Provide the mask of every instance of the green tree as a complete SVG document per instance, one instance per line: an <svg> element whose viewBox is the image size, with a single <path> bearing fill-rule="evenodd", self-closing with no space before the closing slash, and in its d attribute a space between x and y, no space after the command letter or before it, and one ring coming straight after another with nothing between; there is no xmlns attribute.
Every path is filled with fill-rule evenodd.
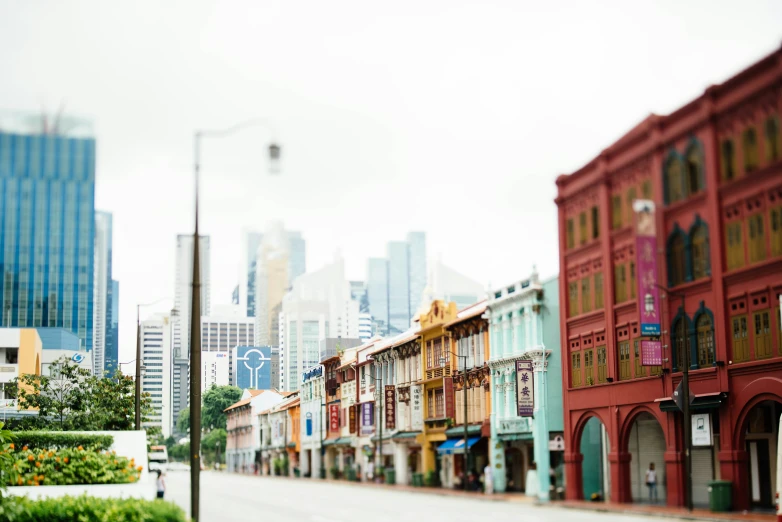
<svg viewBox="0 0 782 522"><path fill-rule="evenodd" d="M218 386L214 385L203 394L203 402L201 424L202 430L209 431L220 428L226 429L226 417L224 410L239 400L242 394L242 390L234 386Z"/></svg>
<svg viewBox="0 0 782 522"><path fill-rule="evenodd" d="M210 431L201 441L202 455L208 462L215 462L217 454L217 446L219 442L221 459L222 460L225 453L226 443L226 432L223 428L218 428Z"/></svg>
<svg viewBox="0 0 782 522"><path fill-rule="evenodd" d="M64 357L52 363L50 375L36 375L24 374L15 379L10 385L17 388L18 401L20 409L37 409L38 416L27 416L18 424L18 428L30 428L64 430L100 431L105 430L133 430L135 423L135 384L134 379L117 371L113 377L104 377L93 376L90 371ZM147 393L140 398L142 422L152 410L151 399Z"/></svg>
<svg viewBox="0 0 782 522"><path fill-rule="evenodd" d="M188 442L183 444L177 444L172 447L169 451L169 458L174 461L183 462L189 462L190 454L189 448L190 446Z"/></svg>
<svg viewBox="0 0 782 522"><path fill-rule="evenodd" d="M179 416L177 420L177 425L178 431L182 434L188 434L190 426L190 421L189 408L185 408L181 410Z"/></svg>
<svg viewBox="0 0 782 522"><path fill-rule="evenodd" d="M30 417L29 423L39 427L47 427L62 430L77 429L74 425L80 425L83 421L83 415L87 409L87 392L85 385L91 377L91 372L73 363L66 356L54 362L50 367L51 371L50 375L41 375L23 374L12 381L11 386L17 388L19 409L35 409L39 412L37 417Z"/></svg>

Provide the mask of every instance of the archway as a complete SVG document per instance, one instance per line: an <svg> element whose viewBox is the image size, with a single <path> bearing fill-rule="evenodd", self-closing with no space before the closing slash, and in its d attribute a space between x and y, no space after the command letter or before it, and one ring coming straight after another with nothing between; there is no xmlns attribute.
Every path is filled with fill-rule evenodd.
<svg viewBox="0 0 782 522"><path fill-rule="evenodd" d="M665 457L666 445L664 432L656 417L647 411L643 411L635 417L626 435L626 448L631 457L629 467L631 495L634 502L640 502L644 503L655 502L665 504L666 498L666 474ZM652 490L647 485L647 472L653 464L656 477L656 498L652 498Z"/></svg>
<svg viewBox="0 0 782 522"><path fill-rule="evenodd" d="M599 418L592 416L586 422L581 432L579 447L583 460L581 465L583 498L587 500L594 499L608 500L610 492L610 471L607 456L610 446L607 431Z"/></svg>
<svg viewBox="0 0 782 522"><path fill-rule="evenodd" d="M782 404L776 400L765 400L754 405L747 413L744 424L741 428L741 443L739 447L747 451L747 465L748 481L747 488L749 504L756 509L773 509L775 500L777 467L777 448L779 433L779 424L782 413Z"/></svg>

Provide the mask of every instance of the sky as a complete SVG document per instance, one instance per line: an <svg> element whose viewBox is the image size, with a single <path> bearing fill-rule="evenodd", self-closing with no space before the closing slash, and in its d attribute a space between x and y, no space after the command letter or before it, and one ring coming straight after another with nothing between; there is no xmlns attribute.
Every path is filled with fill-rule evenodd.
<svg viewBox="0 0 782 522"><path fill-rule="evenodd" d="M782 44L782 1L580 2L401 0L393 2L341 1L32 1L0 0L0 109L55 113L62 104L66 113L92 119L97 141L96 208L114 213L113 276L120 281L120 362L132 360L135 347L135 304L174 297L175 236L193 229L193 135L196 129L224 128L250 118L264 118L270 127L249 129L228 139L203 142L201 228L211 236L212 304L227 304L238 279L241 227L263 228L273 219L302 232L307 242L307 270L319 269L341 251L350 279L364 279L367 257L384 256L387 241L403 238L410 229L427 231L429 255L488 286L499 286L528 276L534 264L544 278L558 273L555 177L577 170L650 113L666 114L775 50ZM267 147L271 139L282 146L281 174L268 174Z"/></svg>

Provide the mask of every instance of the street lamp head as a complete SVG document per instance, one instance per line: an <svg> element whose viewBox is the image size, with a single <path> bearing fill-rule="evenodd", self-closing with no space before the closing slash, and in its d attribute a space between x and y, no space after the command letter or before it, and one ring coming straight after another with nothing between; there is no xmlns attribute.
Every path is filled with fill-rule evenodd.
<svg viewBox="0 0 782 522"><path fill-rule="evenodd" d="M270 171L272 174L276 174L280 172L280 162L281 150L280 146L274 143L271 143L268 148L269 152Z"/></svg>

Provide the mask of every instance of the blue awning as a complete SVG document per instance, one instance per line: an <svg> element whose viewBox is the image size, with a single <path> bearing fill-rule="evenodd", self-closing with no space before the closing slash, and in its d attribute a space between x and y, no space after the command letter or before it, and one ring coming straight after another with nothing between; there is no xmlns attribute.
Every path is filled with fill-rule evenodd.
<svg viewBox="0 0 782 522"><path fill-rule="evenodd" d="M437 449L438 453L443 454L464 454L464 438L460 439L450 439L442 443ZM467 443L469 448L479 441L481 437L469 437Z"/></svg>

